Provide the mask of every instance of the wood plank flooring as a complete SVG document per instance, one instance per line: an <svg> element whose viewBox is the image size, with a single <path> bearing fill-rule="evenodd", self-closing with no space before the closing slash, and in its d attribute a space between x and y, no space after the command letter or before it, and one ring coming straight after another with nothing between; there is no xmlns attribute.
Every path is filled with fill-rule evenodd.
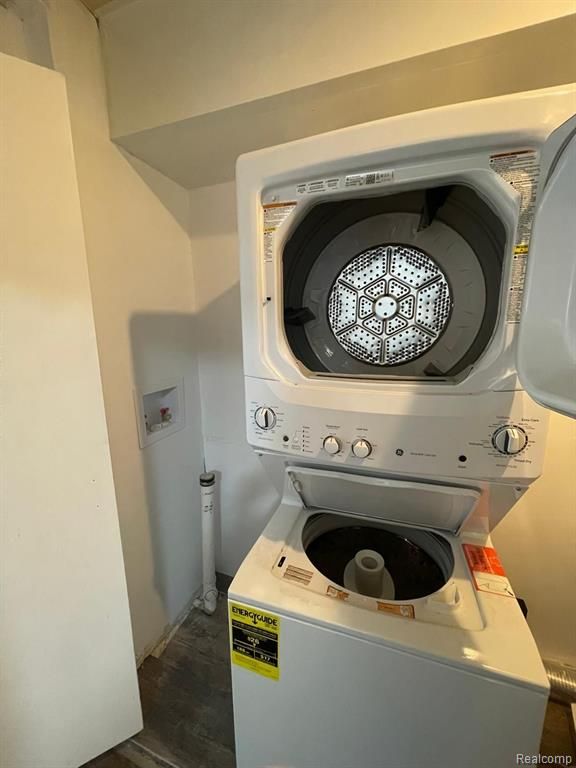
<svg viewBox="0 0 576 768"><path fill-rule="evenodd" d="M221 596L215 616L207 617L199 611L192 611L159 659L149 657L138 671L145 726L143 731L127 742L87 764L85 768L235 768L233 721L227 633L226 598ZM552 702L548 706L540 753L548 755L571 755L575 765L576 759L570 728L571 715L568 707ZM485 768L504 768L498 765Z"/></svg>

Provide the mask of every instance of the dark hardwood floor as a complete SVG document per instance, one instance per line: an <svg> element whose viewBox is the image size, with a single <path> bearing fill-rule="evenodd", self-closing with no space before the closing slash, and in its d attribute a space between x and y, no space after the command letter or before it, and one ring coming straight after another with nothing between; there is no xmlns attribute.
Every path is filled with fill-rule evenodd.
<svg viewBox="0 0 576 768"><path fill-rule="evenodd" d="M159 659L150 656L139 669L139 676L145 728L135 737L87 764L84 768L234 768L234 737L227 632L226 599L222 595L215 616L209 618L199 611L192 611ZM548 708L541 746L542 755L570 755L576 765L576 755L570 729L570 708L550 701ZM486 768L506 768L501 766L486 766Z"/></svg>

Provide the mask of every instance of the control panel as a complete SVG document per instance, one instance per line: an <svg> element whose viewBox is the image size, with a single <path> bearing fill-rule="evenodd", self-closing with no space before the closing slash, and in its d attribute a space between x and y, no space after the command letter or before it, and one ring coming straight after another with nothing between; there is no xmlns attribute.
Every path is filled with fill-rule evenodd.
<svg viewBox="0 0 576 768"><path fill-rule="evenodd" d="M523 392L492 392L471 396L410 396L410 409L402 402L402 413L362 413L281 402L265 380L247 379L247 393L252 396L247 413L248 440L256 449L281 453L289 456L400 473L461 477L491 480L516 478L520 481L533 479L541 473L548 414Z"/></svg>

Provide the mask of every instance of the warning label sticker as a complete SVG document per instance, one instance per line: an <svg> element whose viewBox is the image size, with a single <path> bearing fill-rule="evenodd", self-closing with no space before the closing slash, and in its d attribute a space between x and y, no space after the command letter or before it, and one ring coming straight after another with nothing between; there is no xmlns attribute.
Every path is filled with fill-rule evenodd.
<svg viewBox="0 0 576 768"><path fill-rule="evenodd" d="M476 586L477 590L515 598L514 592L506 575L496 550L492 548L468 544L463 544L464 552Z"/></svg>
<svg viewBox="0 0 576 768"><path fill-rule="evenodd" d="M518 223L513 250L513 258L507 315L507 323L518 323L520 318L528 252L531 232L534 216L539 173L538 153L529 149L490 155L490 167L505 181L513 186L520 196L520 207Z"/></svg>
<svg viewBox="0 0 576 768"><path fill-rule="evenodd" d="M403 618L415 619L415 610L413 605L409 604L397 604L378 601L377 606L378 611L403 617Z"/></svg>
<svg viewBox="0 0 576 768"><path fill-rule="evenodd" d="M273 255L274 234L277 229L293 211L297 204L296 200L286 202L276 202L263 205L264 259L267 262L272 261Z"/></svg>
<svg viewBox="0 0 576 768"><path fill-rule="evenodd" d="M280 620L278 616L263 611L257 608L236 603L229 603L229 613L232 663L264 676L275 680L279 680L279 644Z"/></svg>
<svg viewBox="0 0 576 768"><path fill-rule="evenodd" d="M341 600L346 601L350 596L348 592L339 589L331 585L327 586L326 594L331 597Z"/></svg>

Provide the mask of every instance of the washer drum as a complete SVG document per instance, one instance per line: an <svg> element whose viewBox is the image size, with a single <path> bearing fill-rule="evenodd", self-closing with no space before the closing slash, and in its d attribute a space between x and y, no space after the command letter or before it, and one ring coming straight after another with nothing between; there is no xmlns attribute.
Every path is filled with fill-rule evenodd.
<svg viewBox="0 0 576 768"><path fill-rule="evenodd" d="M346 516L322 512L310 517L303 530L302 545L311 564L330 580L346 589L356 586L355 590L362 594L398 601L419 599L439 591L452 576L454 569L454 558L449 543L441 536L434 532L385 523L360 521ZM385 564L387 584L383 585L385 591L380 595L372 595L370 590L354 584L355 580L350 578L350 564L359 554L368 552Z"/></svg>

